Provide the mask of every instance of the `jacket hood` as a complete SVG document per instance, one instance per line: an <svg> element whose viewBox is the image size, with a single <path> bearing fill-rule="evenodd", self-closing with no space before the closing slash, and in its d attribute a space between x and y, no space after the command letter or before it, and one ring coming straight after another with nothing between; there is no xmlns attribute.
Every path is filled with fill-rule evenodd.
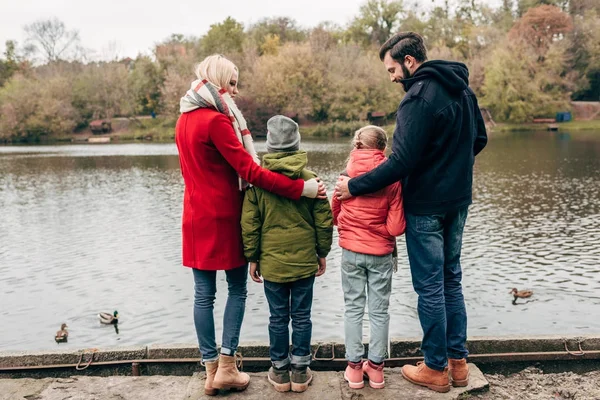
<svg viewBox="0 0 600 400"><path fill-rule="evenodd" d="M439 60L425 62L419 67L411 78L400 80L406 92L412 85L419 81L430 78L435 79L451 93L456 93L465 90L468 86L468 69L465 64L459 62L455 62Z"/></svg>
<svg viewBox="0 0 600 400"><path fill-rule="evenodd" d="M383 151L374 149L355 149L351 151L347 166L346 171L351 178L355 177L362 174L370 171L385 161L386 157Z"/></svg>
<svg viewBox="0 0 600 400"><path fill-rule="evenodd" d="M270 153L264 155L262 163L263 167L274 172L277 172L293 179L298 179L302 173L307 164L307 155L306 151L300 150L301 151Z"/></svg>

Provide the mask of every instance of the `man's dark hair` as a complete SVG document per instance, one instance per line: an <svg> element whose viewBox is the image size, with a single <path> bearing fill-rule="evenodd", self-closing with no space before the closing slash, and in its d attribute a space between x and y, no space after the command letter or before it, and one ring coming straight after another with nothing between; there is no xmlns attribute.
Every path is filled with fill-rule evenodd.
<svg viewBox="0 0 600 400"><path fill-rule="evenodd" d="M409 55L413 57L420 63L427 61L427 51L422 36L414 32L401 32L394 35L385 42L381 47L379 52L380 60L383 61L385 54L389 51L392 58L401 64L403 64L406 55Z"/></svg>

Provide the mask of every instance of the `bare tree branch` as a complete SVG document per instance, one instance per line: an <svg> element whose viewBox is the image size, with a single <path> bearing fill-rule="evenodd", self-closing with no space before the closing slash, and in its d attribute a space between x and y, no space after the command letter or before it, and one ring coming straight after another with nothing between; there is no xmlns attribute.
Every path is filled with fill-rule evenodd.
<svg viewBox="0 0 600 400"><path fill-rule="evenodd" d="M56 18L45 20L39 20L23 27L28 37L28 42L40 46L47 62L55 61L66 58L70 51L79 44L79 32L75 30L68 31L64 23Z"/></svg>

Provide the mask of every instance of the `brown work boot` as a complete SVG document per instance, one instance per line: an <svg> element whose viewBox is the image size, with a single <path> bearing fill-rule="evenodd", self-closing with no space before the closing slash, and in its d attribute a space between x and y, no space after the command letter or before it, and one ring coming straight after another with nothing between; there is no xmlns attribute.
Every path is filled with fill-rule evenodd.
<svg viewBox="0 0 600 400"><path fill-rule="evenodd" d="M273 366L269 369L267 377L270 384L273 385L274 389L279 392L287 392L291 390L291 385L289 368L289 364L281 368L277 368Z"/></svg>
<svg viewBox="0 0 600 400"><path fill-rule="evenodd" d="M296 368L292 365L291 374L291 390L294 392L303 392L307 390L313 378L312 371L307 367L300 368Z"/></svg>
<svg viewBox="0 0 600 400"><path fill-rule="evenodd" d="M248 387L250 379L249 375L239 371L236 362L239 359L241 364L241 356L237 355L235 357L221 354L219 360L218 370L217 371L212 384L212 387L216 389L225 389L244 390Z"/></svg>
<svg viewBox="0 0 600 400"><path fill-rule="evenodd" d="M449 391L450 387L448 373L447 371L436 371L426 366L424 362L418 362L416 366L408 365L404 365L401 370L403 377L411 383L426 387L437 392L441 392L444 393Z"/></svg>
<svg viewBox="0 0 600 400"><path fill-rule="evenodd" d="M464 387L468 385L469 375L469 368L467 362L465 358L461 359L448 359L448 368L450 377L452 381L452 385L456 387Z"/></svg>
<svg viewBox="0 0 600 400"><path fill-rule="evenodd" d="M205 388L204 393L209 396L214 396L218 394L218 390L212 387L214 378L218 368L219 360L216 360L204 363L206 373Z"/></svg>

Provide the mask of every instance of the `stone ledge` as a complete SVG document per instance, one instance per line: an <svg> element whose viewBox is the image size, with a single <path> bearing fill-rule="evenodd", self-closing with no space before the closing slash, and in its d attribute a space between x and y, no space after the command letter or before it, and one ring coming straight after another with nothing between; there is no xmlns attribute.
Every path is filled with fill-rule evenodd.
<svg viewBox="0 0 600 400"><path fill-rule="evenodd" d="M89 399L114 399L129 400L151 398L166 400L206 400L215 398L203 395L204 373L197 373L192 376L146 376L138 377L112 376L106 377L74 376L69 378L49 379L0 379L0 400L12 400L20 398L33 398L37 400L62 400L66 398ZM343 377L343 372L314 372L313 382L307 391L299 394L281 393L276 392L266 379L266 372L250 373L251 379L250 385L245 392L227 392L227 400L288 400L292 397L298 400L382 400L415 399L453 400L461 398L467 394L485 391L490 385L476 365L470 364L471 373L469 386L464 388L452 388L450 392L442 394L412 384L402 378L399 368L385 370L386 388L377 390L371 389L367 384L365 388L358 390L350 390Z"/></svg>

